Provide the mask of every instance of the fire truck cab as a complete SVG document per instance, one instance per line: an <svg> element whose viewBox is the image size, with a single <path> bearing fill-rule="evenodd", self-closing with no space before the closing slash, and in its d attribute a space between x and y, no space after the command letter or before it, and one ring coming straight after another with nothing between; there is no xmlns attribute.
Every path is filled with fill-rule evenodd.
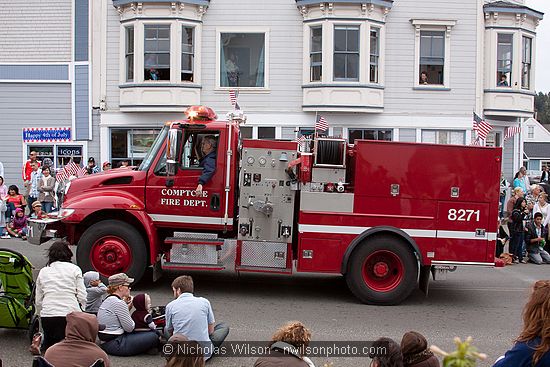
<svg viewBox="0 0 550 367"><path fill-rule="evenodd" d="M295 272L343 274L350 289L362 302L385 305L401 303L417 287L427 291L428 280L435 267L476 266L493 267L497 227L501 148L492 148L358 140L351 146L342 138L316 136L299 141L241 140L238 127L246 121L241 111L229 112L227 121L220 121L209 107L197 106L187 110L187 119L166 123L140 167L117 169L72 180L67 185L59 213L48 220L32 220L29 243L40 244L54 237L64 237L77 246L77 262L84 271L93 269L105 276L124 271L139 281L147 267L153 265L155 278L162 269L275 273L289 275ZM196 189L204 170L202 145L204 141L215 142L215 171L201 191Z"/></svg>

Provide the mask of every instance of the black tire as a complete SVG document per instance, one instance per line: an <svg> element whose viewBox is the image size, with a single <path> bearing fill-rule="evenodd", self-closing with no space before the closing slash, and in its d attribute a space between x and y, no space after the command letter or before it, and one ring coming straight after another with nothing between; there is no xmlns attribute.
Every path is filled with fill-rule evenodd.
<svg viewBox="0 0 550 367"><path fill-rule="evenodd" d="M140 233L132 226L127 223L117 220L106 220L94 224L85 231L78 242L76 258L78 264L83 272L91 270L97 271L105 278L113 274L122 272L126 273L129 277L134 278L136 284L141 279L147 267L147 248L144 240ZM93 266L100 262L96 259L93 263L91 254L94 249L94 245L101 246L100 241L105 238L114 238L124 243L131 255L131 262L128 258L125 265L114 265L103 268L99 266Z"/></svg>
<svg viewBox="0 0 550 367"><path fill-rule="evenodd" d="M417 286L418 268L417 260L413 252L405 242L389 235L380 235L365 240L356 247L350 257L345 276L348 287L355 296L364 303L376 305L395 305L400 303L408 297ZM373 269L372 262L377 264L384 263L382 269L386 271L387 275L378 277L366 275ZM377 257L391 260L387 262L377 261ZM374 283L369 285L367 281ZM385 285L387 289L383 289Z"/></svg>

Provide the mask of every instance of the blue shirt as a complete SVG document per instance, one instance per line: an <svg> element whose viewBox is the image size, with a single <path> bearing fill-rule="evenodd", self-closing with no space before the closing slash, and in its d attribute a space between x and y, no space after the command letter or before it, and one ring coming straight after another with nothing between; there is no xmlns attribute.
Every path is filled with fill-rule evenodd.
<svg viewBox="0 0 550 367"><path fill-rule="evenodd" d="M212 345L208 331L208 325L213 324L215 321L213 312L210 303L207 299L200 297L196 297L191 293L183 293L176 299L168 304L165 309L166 327L167 331L173 329L173 334L183 334L191 340L201 342L202 347L207 347L205 355L206 359L210 358L212 351Z"/></svg>
<svg viewBox="0 0 550 367"><path fill-rule="evenodd" d="M31 176L30 185L29 196L34 198L38 198L39 194L38 190L39 182L42 177L42 173L40 169L36 170L38 171L32 171Z"/></svg>
<svg viewBox="0 0 550 367"><path fill-rule="evenodd" d="M216 152L214 151L208 154L202 158L201 158L199 163L199 167L203 167L203 171L199 179L199 184L204 185L210 181L215 172L216 166Z"/></svg>
<svg viewBox="0 0 550 367"><path fill-rule="evenodd" d="M514 188L519 187L521 187L525 195L527 192L527 188L525 184L525 181L519 178L515 178L513 182L513 186Z"/></svg>
<svg viewBox="0 0 550 367"><path fill-rule="evenodd" d="M513 348L506 352L504 357L495 363L493 367L539 367L550 366L550 352L546 352L535 366L532 365L532 360L534 352L534 348L540 344L540 337L528 342L519 342L514 345Z"/></svg>

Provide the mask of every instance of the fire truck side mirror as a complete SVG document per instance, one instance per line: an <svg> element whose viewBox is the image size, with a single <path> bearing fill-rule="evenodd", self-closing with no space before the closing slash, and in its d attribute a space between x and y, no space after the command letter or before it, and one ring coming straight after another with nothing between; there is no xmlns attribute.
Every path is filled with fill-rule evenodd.
<svg viewBox="0 0 550 367"><path fill-rule="evenodd" d="M166 153L166 159L167 175L174 175L177 173L178 167L180 160L179 148L181 144L181 138L182 134L180 129L174 128L170 128L168 135L168 139Z"/></svg>

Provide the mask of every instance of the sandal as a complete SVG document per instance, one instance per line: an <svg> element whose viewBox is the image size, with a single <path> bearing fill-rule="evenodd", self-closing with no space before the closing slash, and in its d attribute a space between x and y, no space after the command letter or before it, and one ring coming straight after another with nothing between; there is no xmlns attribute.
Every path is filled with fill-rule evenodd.
<svg viewBox="0 0 550 367"><path fill-rule="evenodd" d="M42 332L37 332L39 333L34 334L31 344L29 348L29 352L33 355L41 355L41 351L40 350L42 342L43 336Z"/></svg>

